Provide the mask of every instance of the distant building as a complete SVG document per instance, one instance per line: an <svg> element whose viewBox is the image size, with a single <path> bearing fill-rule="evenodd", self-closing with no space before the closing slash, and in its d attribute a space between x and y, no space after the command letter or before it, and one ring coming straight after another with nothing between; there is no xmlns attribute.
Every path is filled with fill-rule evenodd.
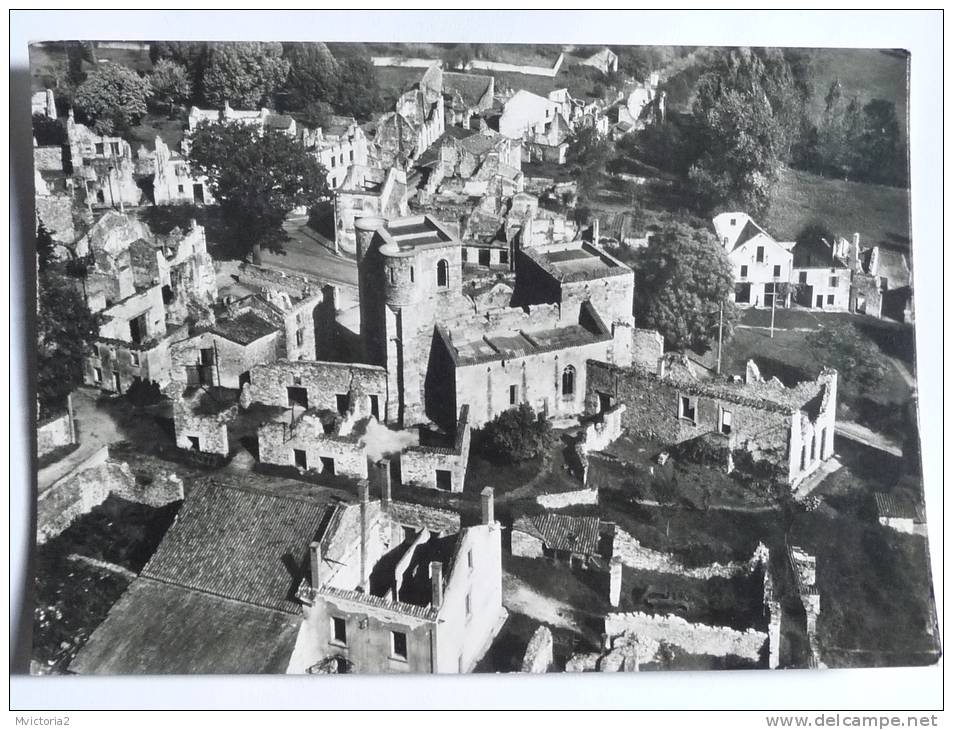
<svg viewBox="0 0 953 730"><path fill-rule="evenodd" d="M326 127L304 132L303 140L305 147L312 151L327 171L328 186L334 191L344 185L352 166L367 166L369 162L369 145L363 130L353 118L334 116Z"/></svg>
<svg viewBox="0 0 953 730"><path fill-rule="evenodd" d="M129 143L119 136L97 135L85 125L76 123L71 108L67 121L67 138L76 190L82 195L81 202L92 208L109 207L121 209L126 205L134 206L139 205L142 199L142 191L134 179L135 163Z"/></svg>
<svg viewBox="0 0 953 730"><path fill-rule="evenodd" d="M334 207L335 245L338 251L351 255L355 254L356 240L354 222L357 218L371 216L400 217L410 213L407 206L408 184L405 172L395 167L385 169L356 164L348 168L346 177L334 194Z"/></svg>
<svg viewBox="0 0 953 730"><path fill-rule="evenodd" d="M793 263L792 251L794 243L782 243L777 241L746 214L737 212L719 214L713 221L716 236L725 249L732 264L735 278L735 302L740 305L770 307L774 304L776 293L779 298L777 305L787 305L787 298L781 293L783 286L790 282Z"/></svg>
<svg viewBox="0 0 953 730"><path fill-rule="evenodd" d="M618 55L608 48L604 48L579 63L581 65L590 66L598 69L603 73L607 75L618 71Z"/></svg>
<svg viewBox="0 0 953 730"><path fill-rule="evenodd" d="M442 75L446 125L469 128L474 117L481 114L492 107L494 96L494 77L467 73L461 73L444 71Z"/></svg>
<svg viewBox="0 0 953 730"><path fill-rule="evenodd" d="M395 166L405 169L425 152L445 131L445 112L443 72L436 62L424 74L415 87L402 94L397 100L394 111L384 115L375 123L374 142L376 156L383 168Z"/></svg>
<svg viewBox="0 0 953 730"><path fill-rule="evenodd" d="M816 238L797 243L792 250L792 265L791 282L794 286L794 301L802 307L846 312L849 308L852 276L849 266L835 246L825 240Z"/></svg>
<svg viewBox="0 0 953 730"><path fill-rule="evenodd" d="M153 183L153 202L157 205L173 205L177 204L202 205L215 203L208 182L204 176L192 176L187 160L169 148L161 138L157 136L152 156L154 168Z"/></svg>

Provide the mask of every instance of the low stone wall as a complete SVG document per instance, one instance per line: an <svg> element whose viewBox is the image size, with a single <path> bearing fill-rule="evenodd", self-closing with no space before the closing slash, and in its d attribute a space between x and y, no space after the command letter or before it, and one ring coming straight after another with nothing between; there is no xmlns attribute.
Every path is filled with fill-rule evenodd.
<svg viewBox="0 0 953 730"><path fill-rule="evenodd" d="M104 446L75 471L55 484L39 496L37 508L37 543L42 544L61 533L76 519L104 502L110 494L135 502L154 507L159 507L184 498L183 481L173 472L152 473L146 478L138 477L128 463L108 459L108 450Z"/></svg>
<svg viewBox="0 0 953 730"><path fill-rule="evenodd" d="M768 638L766 633L750 629L742 632L726 627L692 623L674 615L656 616L638 612L625 613L609 613L605 620L605 635L611 644L626 635L634 635L643 640L667 643L678 647L690 654L724 657L731 655L754 661L760 661L761 652Z"/></svg>
<svg viewBox="0 0 953 730"><path fill-rule="evenodd" d="M61 447L74 443L74 434L69 411L42 424L37 426L37 457L42 457Z"/></svg>
<svg viewBox="0 0 953 730"><path fill-rule="evenodd" d="M564 59L564 54L560 53L553 66L549 67L526 65L521 65L476 59L469 62L466 67L466 70L471 71L475 69L480 70L513 73L554 78L557 74L563 63Z"/></svg>
<svg viewBox="0 0 953 730"><path fill-rule="evenodd" d="M546 673L553 664L553 639L551 631L545 626L539 626L530 640L525 653L521 671L527 673Z"/></svg>
<svg viewBox="0 0 953 730"><path fill-rule="evenodd" d="M549 509L556 509L573 505L586 504L598 504L598 491L594 489L582 489L576 491L548 494L544 494L537 496L536 500L538 504Z"/></svg>
<svg viewBox="0 0 953 730"><path fill-rule="evenodd" d="M618 556L624 565L633 569L673 574L704 580L716 577L728 578L748 570L750 564L733 562L723 565L718 563L694 568L688 568L672 555L642 546L638 540L617 526L613 540L613 556Z"/></svg>

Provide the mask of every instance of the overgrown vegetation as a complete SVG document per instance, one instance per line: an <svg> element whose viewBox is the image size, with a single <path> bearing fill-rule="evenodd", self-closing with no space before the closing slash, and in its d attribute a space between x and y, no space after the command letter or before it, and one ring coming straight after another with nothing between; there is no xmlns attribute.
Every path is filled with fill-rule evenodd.
<svg viewBox="0 0 953 730"><path fill-rule="evenodd" d="M479 438L480 449L482 453L492 459L511 463L522 462L539 457L554 445L555 439L551 423L541 414L537 415L529 404L523 403L517 407L506 410L484 426Z"/></svg>

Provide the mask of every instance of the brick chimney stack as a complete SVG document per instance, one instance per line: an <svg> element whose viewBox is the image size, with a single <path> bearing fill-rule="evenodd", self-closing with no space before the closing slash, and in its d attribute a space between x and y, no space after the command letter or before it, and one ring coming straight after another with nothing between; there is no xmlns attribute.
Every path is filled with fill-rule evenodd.
<svg viewBox="0 0 953 730"><path fill-rule="evenodd" d="M442 563L438 561L430 562L430 568L432 588L432 605L434 609L438 609L442 607L443 597Z"/></svg>
<svg viewBox="0 0 953 730"><path fill-rule="evenodd" d="M482 524L489 525L494 523L494 491L492 487L486 486L481 492L481 502Z"/></svg>
<svg viewBox="0 0 953 730"><path fill-rule="evenodd" d="M360 511L360 590L367 592L369 585L369 547L368 543L369 537L368 512L369 502L369 488L367 482L365 481L359 485Z"/></svg>
<svg viewBox="0 0 953 730"><path fill-rule="evenodd" d="M388 509L392 501L391 488L391 480L390 463L388 459L382 459L376 462L377 473L381 494L381 506L384 510Z"/></svg>
<svg viewBox="0 0 953 730"><path fill-rule="evenodd" d="M310 565L311 583L312 589L317 590L321 587L321 579L320 577L322 557L320 542L314 541L310 543Z"/></svg>

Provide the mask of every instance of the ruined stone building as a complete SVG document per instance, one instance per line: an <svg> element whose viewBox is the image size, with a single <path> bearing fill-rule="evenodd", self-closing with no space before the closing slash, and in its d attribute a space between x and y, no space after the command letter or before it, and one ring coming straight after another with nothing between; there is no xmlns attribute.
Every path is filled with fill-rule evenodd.
<svg viewBox="0 0 953 730"><path fill-rule="evenodd" d="M913 299L912 294L913 275L907 252L887 245L862 246L859 234L855 233L850 242L840 238L840 244L848 260L852 275L850 311L878 317L886 317L903 322L912 323L914 319Z"/></svg>
<svg viewBox="0 0 953 730"><path fill-rule="evenodd" d="M317 672L396 673L470 673L488 649L507 616L502 604L501 527L494 519L492 488L483 491L481 524L463 528L453 513L392 501L386 489L379 500L370 500L365 486L357 503L338 507L323 535L310 547L310 579L303 582L298 593L304 605L304 617L295 660Z"/></svg>
<svg viewBox="0 0 953 730"><path fill-rule="evenodd" d="M155 141L154 152L146 155L153 169L153 202L157 205L173 205L177 204L198 205L212 204L215 202L206 177L193 175L185 158L171 149L158 135ZM140 158L144 157L140 152Z"/></svg>
<svg viewBox="0 0 953 730"><path fill-rule="evenodd" d="M187 323L194 309L211 307L217 292L212 262L206 250L204 228L194 223L186 233L176 229L166 237L153 234L142 222L110 210L77 244L76 253L80 256L92 255L93 263L81 284L90 310L102 317L98 340L94 342L85 364L85 382L111 392L122 393L137 379L167 385L171 377L170 345L187 334Z"/></svg>
<svg viewBox="0 0 953 730"><path fill-rule="evenodd" d="M31 99L31 111L34 116L42 116L53 121L57 119L57 115L54 92L50 89L46 89L43 91L39 91L32 94Z"/></svg>
<svg viewBox="0 0 953 730"><path fill-rule="evenodd" d="M443 71L442 77L446 125L470 128L473 119L492 107L494 99L494 77L474 74Z"/></svg>
<svg viewBox="0 0 953 730"><path fill-rule="evenodd" d="M407 201L409 192L406 172L394 166L386 170L361 164L355 164L347 169L347 174L340 186L334 193L334 241L338 252L354 255L356 248L356 239L354 225L355 218L381 216L386 218L406 216L408 212Z"/></svg>
<svg viewBox="0 0 953 730"><path fill-rule="evenodd" d="M131 147L122 137L98 135L85 125L76 122L71 108L67 121L67 138L76 190L81 197L80 202L92 208L107 207L121 209L126 205L135 206L140 204L143 194L134 177L135 163Z"/></svg>
<svg viewBox="0 0 953 730"><path fill-rule="evenodd" d="M333 116L327 126L311 131L303 130L303 142L305 147L312 151L327 171L328 186L333 190L344 184L351 166L366 166L370 163L368 141L363 130L352 117Z"/></svg>
<svg viewBox="0 0 953 730"><path fill-rule="evenodd" d="M292 137L297 137L299 132L296 122L292 117L274 112L266 108L262 108L258 110L234 110L226 100L222 110L210 109L204 109L194 106L189 109L188 120L188 132L192 133L202 121L228 123L236 122L256 127L261 131L269 130L278 131ZM183 141L184 152L187 147L187 139Z"/></svg>
<svg viewBox="0 0 953 730"><path fill-rule="evenodd" d="M627 407L622 416L624 427L636 434L671 446L700 438L715 449L732 455L736 462L740 454L773 467L779 481L794 487L833 456L837 392L837 372L826 368L815 381L806 381L788 389L776 379L763 382L752 367L745 382L702 380L694 377L691 369L669 357L662 357L655 369L641 365L624 367L594 360L588 362L586 410L592 414L607 410L622 402Z"/></svg>
<svg viewBox="0 0 953 730"><path fill-rule="evenodd" d="M394 111L386 114L376 122L373 140L375 148L374 155L384 169L395 166L405 169L436 141L445 132L445 108L443 96L443 72L438 64L433 64L424 74L415 87L402 94L397 100Z"/></svg>
<svg viewBox="0 0 953 730"><path fill-rule="evenodd" d="M64 162L64 149L58 145L38 146L34 136L33 156L34 162L34 196L37 221L42 223L55 241L69 245L75 241L75 233L72 202L74 186L73 178L66 173Z"/></svg>
<svg viewBox="0 0 953 730"><path fill-rule="evenodd" d="M461 240L428 215L386 221L377 217L356 221L362 342L365 362L384 368L388 380L384 421L405 424L433 421L450 428L463 405L469 405L469 422L477 427L507 409L524 402L551 416L572 416L584 412L586 359L593 358L624 364L631 362L633 277L630 269L595 247L580 241L545 249L529 249L519 252L515 290L508 305L483 309L463 291Z"/></svg>
<svg viewBox="0 0 953 730"><path fill-rule="evenodd" d="M804 307L834 311L847 311L849 307L852 278L851 271L838 246L821 239L811 239L796 243L792 250L792 265L791 282L794 290L793 299L799 305Z"/></svg>

